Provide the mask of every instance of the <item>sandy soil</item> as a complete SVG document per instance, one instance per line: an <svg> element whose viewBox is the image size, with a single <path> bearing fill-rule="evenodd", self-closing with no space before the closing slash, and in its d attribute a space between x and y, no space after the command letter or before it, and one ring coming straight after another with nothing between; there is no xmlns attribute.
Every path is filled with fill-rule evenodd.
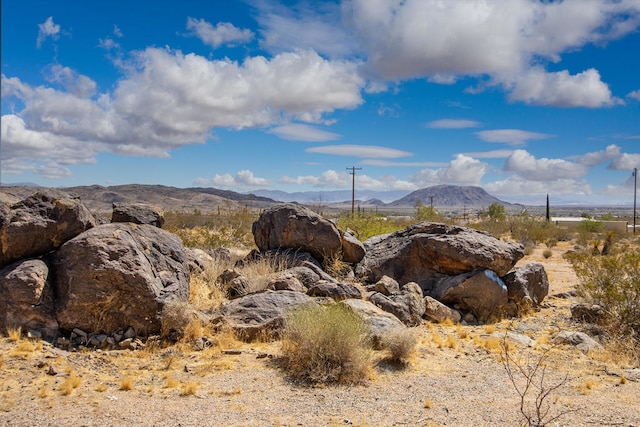
<svg viewBox="0 0 640 427"><path fill-rule="evenodd" d="M640 372L606 351L587 354L568 346L551 346L549 337L559 330L577 330L580 326L571 322L569 308L573 300L553 296L573 289L577 279L560 254L569 247L558 246L550 259L543 259L542 246L520 263L531 261L544 262L551 284L550 296L540 311L526 318L487 326L450 326L426 323L415 329L418 339L417 351L407 367L392 366L380 359L364 385L307 387L292 383L278 367L279 343L246 344L223 338L219 345L201 352L184 347L139 351L97 351L69 353L44 343L0 338L0 425L13 426L216 426L322 426L356 425L365 426L514 426L524 421L519 409L520 399L501 362L500 336L507 330L531 337L536 341L532 348L513 344L511 351L514 356L537 361L543 356L549 367L543 382L545 388L562 383L543 403L549 404L549 415L564 414L550 425L573 426L640 426ZM59 374L47 375L52 366ZM535 397L527 394L527 403Z"/></svg>

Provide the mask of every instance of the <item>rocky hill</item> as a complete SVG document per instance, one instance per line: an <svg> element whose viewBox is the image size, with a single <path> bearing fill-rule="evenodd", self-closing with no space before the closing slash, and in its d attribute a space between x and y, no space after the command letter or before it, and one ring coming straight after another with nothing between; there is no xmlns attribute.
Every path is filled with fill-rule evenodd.
<svg viewBox="0 0 640 427"><path fill-rule="evenodd" d="M417 190L395 201L388 204L388 206L398 207L413 206L419 201L425 205L432 205L437 208L477 208L488 207L495 202L507 206L515 206L491 195L480 187L472 186L439 185Z"/></svg>
<svg viewBox="0 0 640 427"><path fill-rule="evenodd" d="M242 207L257 208L261 209L272 206L277 202L271 199L250 194L242 194L231 191L209 188L180 188L158 185L150 185L131 184L127 185L105 187L97 185L62 188L58 189L74 197L78 197L89 209L96 212L111 211L113 203L148 203L159 207L166 211L192 211L197 209L203 212L210 212L219 209L233 209ZM0 191L14 195L20 198L25 197L37 191L41 187L16 186L12 187L1 187Z"/></svg>

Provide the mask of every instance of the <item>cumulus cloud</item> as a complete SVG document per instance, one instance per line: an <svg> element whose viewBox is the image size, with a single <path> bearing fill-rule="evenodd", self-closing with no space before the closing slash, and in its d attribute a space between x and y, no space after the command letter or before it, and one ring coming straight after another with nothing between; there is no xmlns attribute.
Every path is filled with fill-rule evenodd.
<svg viewBox="0 0 640 427"><path fill-rule="evenodd" d="M52 38L53 40L57 40L61 29L60 25L54 23L52 15L46 19L44 23L38 25L38 34L37 38L36 43L37 48L40 48L43 42L48 38Z"/></svg>
<svg viewBox="0 0 640 427"><path fill-rule="evenodd" d="M477 152L471 152L461 153L467 156L479 159L485 158L486 159L507 158L513 154L514 150L489 150L491 151Z"/></svg>
<svg viewBox="0 0 640 427"><path fill-rule="evenodd" d="M438 169L425 169L413 175L409 180L419 188L442 184L480 185L482 179L490 167L485 163L459 153L455 158L447 167Z"/></svg>
<svg viewBox="0 0 640 427"><path fill-rule="evenodd" d="M45 86L31 86L14 77L1 76L3 98L17 97L25 107L15 115L24 123L12 132L13 141L2 140L7 143L19 144L26 139L19 136L20 132L41 133L43 138L59 138L95 151L88 158L93 158L97 152L108 151L130 155L167 157L170 150L187 144L204 143L215 128L262 128L292 120L308 123L330 122L324 117L337 109L350 109L362 104L361 91L364 84L353 63L323 59L312 50L282 53L271 58L251 57L240 63L228 60L212 60L193 54L185 54L167 49L148 48L135 54L132 63L124 70L127 74L120 80L112 93L95 94L96 84L90 79L66 67L55 65L49 69L49 81L66 89L60 90ZM63 149L52 161L64 162ZM315 137L331 135L316 132ZM3 149L3 160L8 159Z"/></svg>
<svg viewBox="0 0 640 427"><path fill-rule="evenodd" d="M640 90L636 90L627 94L627 97L633 99L640 101Z"/></svg>
<svg viewBox="0 0 640 427"><path fill-rule="evenodd" d="M273 185L271 181L264 178L256 177L252 171L248 170L239 170L235 176L227 173L222 175L216 174L212 179L198 178L194 181L194 185L205 186L209 186L228 189L236 188L261 187Z"/></svg>
<svg viewBox="0 0 640 427"><path fill-rule="evenodd" d="M520 130L518 129L501 129L497 130L489 130L476 132L476 135L481 139L488 142L503 143L514 146L526 144L529 140L539 140L553 137L553 135L541 133Z"/></svg>
<svg viewBox="0 0 640 427"><path fill-rule="evenodd" d="M317 188L350 188L352 184L352 177L348 172L344 171L338 172L334 170L327 170L319 176L310 175L293 177L283 176L278 182L282 184L299 185L310 185ZM405 180L401 180L392 175L384 175L377 179L361 173L355 176L357 189L365 189L385 191L390 190L407 190L412 191L417 189L415 184Z"/></svg>
<svg viewBox="0 0 640 427"><path fill-rule="evenodd" d="M572 76L566 70L550 73L539 68L535 68L526 73L519 75L513 84L509 96L510 101L522 101L528 104L562 107L588 107L593 108L610 106L624 102L618 98L613 97L608 85L601 81L600 73L592 68Z"/></svg>
<svg viewBox="0 0 640 427"><path fill-rule="evenodd" d="M427 123L426 126L430 128L443 129L460 129L477 127L481 126L481 123L476 121L471 120L459 119L442 119L433 121Z"/></svg>
<svg viewBox="0 0 640 427"><path fill-rule="evenodd" d="M533 181L516 175L511 176L506 179L488 183L483 186L489 193L500 195L520 195L525 194L530 196L547 194L552 193L558 195L562 194L579 195L588 195L592 194L592 190L588 182L582 179L576 179L566 178L549 181Z"/></svg>
<svg viewBox="0 0 640 427"><path fill-rule="evenodd" d="M640 154L635 154L624 153L616 158L614 158L608 167L614 170L632 170L635 168L640 168Z"/></svg>
<svg viewBox="0 0 640 427"><path fill-rule="evenodd" d="M611 144L603 150L595 152L591 152L580 156L576 156L572 158L577 162L586 166L590 167L618 158L621 154L621 148L615 144Z"/></svg>
<svg viewBox="0 0 640 427"><path fill-rule="evenodd" d="M302 141L321 142L339 139L341 135L323 130L306 124L288 124L286 125L278 126L270 129L268 132L276 135L284 139L298 141Z"/></svg>
<svg viewBox="0 0 640 427"><path fill-rule="evenodd" d="M336 145L312 147L305 150L311 153L327 154L343 156L348 156L366 158L397 158L410 156L413 154L411 153L388 147L363 145Z"/></svg>
<svg viewBox="0 0 640 427"><path fill-rule="evenodd" d="M538 65L547 62L560 62L562 54L576 50L588 44L603 44L634 31L640 23L640 4L634 0L612 1L579 1L547 2L527 0L514 0L507 2L496 0L451 1L427 0L387 1L350 0L343 3L344 18L353 32L366 59L367 70L379 79L392 81L425 77L432 82L449 84L464 76L489 76L492 82L513 91L509 99L539 105L596 107L613 105L621 101L612 96L608 86L602 82L597 70L587 70L574 76L565 71L550 74Z"/></svg>
<svg viewBox="0 0 640 427"><path fill-rule="evenodd" d="M586 165L571 162L561 159L536 158L525 150L515 150L512 155L507 158L503 166L503 171L513 173L526 180L545 182L567 179L576 179L586 174L587 170Z"/></svg>
<svg viewBox="0 0 640 427"><path fill-rule="evenodd" d="M215 49L224 44L232 45L246 43L250 41L254 38L254 34L251 30L236 28L233 24L226 22L219 22L215 27L210 23L202 19L197 19L189 17L187 21L187 29L191 30L192 34L200 39L204 43Z"/></svg>
<svg viewBox="0 0 640 427"><path fill-rule="evenodd" d="M292 50L292 48L311 49L321 54L336 58L344 58L353 55L357 50L356 41L350 33L348 28L342 25L341 6L331 2L302 2L286 7L276 2L257 2L256 6L261 10L257 18L261 28L261 47L275 53Z"/></svg>
<svg viewBox="0 0 640 427"><path fill-rule="evenodd" d="M64 67L58 64L53 64L49 69L49 73L45 78L52 83L57 83L63 86L66 90L68 92L78 97L83 98L91 97L95 94L97 85L93 80L86 76L80 74L68 67Z"/></svg>

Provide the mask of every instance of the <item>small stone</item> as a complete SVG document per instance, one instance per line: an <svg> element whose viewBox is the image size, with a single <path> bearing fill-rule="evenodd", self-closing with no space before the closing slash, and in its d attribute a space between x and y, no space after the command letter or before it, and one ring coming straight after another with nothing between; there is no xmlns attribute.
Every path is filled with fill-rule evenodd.
<svg viewBox="0 0 640 427"><path fill-rule="evenodd" d="M134 327L129 326L131 327L128 327L124 333L123 338L126 339L132 338L136 337L137 333Z"/></svg>
<svg viewBox="0 0 640 427"><path fill-rule="evenodd" d="M56 376L58 373L57 369L52 365L49 365L49 369L47 371L47 375L54 376Z"/></svg>
<svg viewBox="0 0 640 427"><path fill-rule="evenodd" d="M228 355L237 355L242 354L242 350L238 349L226 349L221 351L223 352L221 353Z"/></svg>
<svg viewBox="0 0 640 427"><path fill-rule="evenodd" d="M87 333L82 330L78 328L75 328L71 331L78 336L85 338L87 337Z"/></svg>

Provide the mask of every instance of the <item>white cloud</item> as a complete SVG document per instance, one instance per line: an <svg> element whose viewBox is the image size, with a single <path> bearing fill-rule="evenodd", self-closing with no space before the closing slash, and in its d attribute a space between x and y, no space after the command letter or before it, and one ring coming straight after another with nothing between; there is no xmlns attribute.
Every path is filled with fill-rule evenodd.
<svg viewBox="0 0 640 427"><path fill-rule="evenodd" d="M343 58L353 55L357 48L355 41L348 28L342 25L341 7L337 4L329 2L299 2L288 7L283 6L275 2L256 2L261 12L257 18L262 29L261 47L273 52L281 52L293 49L312 49L320 54L336 58Z"/></svg>
<svg viewBox="0 0 640 427"><path fill-rule="evenodd" d="M623 153L618 157L612 160L612 161L608 167L614 170L633 170L633 168L640 168L640 154L633 154Z"/></svg>
<svg viewBox="0 0 640 427"><path fill-rule="evenodd" d="M610 106L624 102L613 97L608 85L601 81L599 72L593 68L571 76L568 71L552 72L547 72L540 68L534 68L527 72L519 75L513 84L506 84L512 88L508 100L515 101L521 101L529 104L562 107L586 107L593 108Z"/></svg>
<svg viewBox="0 0 640 427"><path fill-rule="evenodd" d="M627 94L627 97L633 99L640 101L640 90L636 90Z"/></svg>
<svg viewBox="0 0 640 427"><path fill-rule="evenodd" d="M192 31L192 33L206 44L215 49L224 44L232 45L246 43L250 41L254 38L254 33L247 29L239 29L232 24L227 22L219 22L215 27L210 23L202 19L196 19L189 17L187 21L187 29Z"/></svg>
<svg viewBox="0 0 640 427"><path fill-rule="evenodd" d="M489 193L499 195L521 195L525 194L529 196L549 194L563 195L568 194L576 196L581 195L589 195L593 193L588 182L582 179L574 179L568 178L549 181L536 181L527 179L516 175L503 180L488 183L483 186Z"/></svg>
<svg viewBox="0 0 640 427"><path fill-rule="evenodd" d="M504 149L506 150L493 150L482 152L466 152L461 154L478 159L486 158L487 159L506 158L513 154L514 150L510 150Z"/></svg>
<svg viewBox="0 0 640 427"><path fill-rule="evenodd" d="M236 188L259 187L269 186L273 183L269 180L264 178L256 177L252 171L248 170L239 170L234 177L233 175L227 173L222 175L216 174L212 179L198 178L194 181L194 185L205 186L210 186L218 188L231 189Z"/></svg>
<svg viewBox="0 0 640 427"><path fill-rule="evenodd" d="M586 166L561 159L536 158L525 150L515 150L513 154L507 158L503 166L503 171L513 173L524 179L534 181L546 182L558 180L574 180L586 174L587 170Z"/></svg>
<svg viewBox="0 0 640 427"><path fill-rule="evenodd" d="M393 161L374 159L367 159L359 162L359 164L372 166L391 167L436 167L445 166L449 163L437 162L403 162Z"/></svg>
<svg viewBox="0 0 640 427"><path fill-rule="evenodd" d="M288 125L277 126L267 131L276 135L284 139L298 141L304 141L321 142L339 139L341 135L323 130L306 124L286 124Z"/></svg>
<svg viewBox="0 0 640 427"><path fill-rule="evenodd" d="M49 16L44 23L38 25L38 35L36 43L37 48L40 48L42 44L47 38L51 38L56 41L59 36L60 30L61 29L60 25L54 23L52 16Z"/></svg>
<svg viewBox="0 0 640 427"><path fill-rule="evenodd" d="M442 119L433 121L427 123L426 126L430 128L443 129L458 129L478 127L481 126L481 123L476 121L471 120L457 119Z"/></svg>
<svg viewBox="0 0 640 427"><path fill-rule="evenodd" d="M120 28L116 25L114 25L114 28L113 33L116 37L121 38L123 37L123 34Z"/></svg>
<svg viewBox="0 0 640 427"><path fill-rule="evenodd" d="M480 185L482 178L488 170L489 166L485 163L459 153L455 158L446 168L436 169L424 169L411 177L410 181L420 188L441 184Z"/></svg>
<svg viewBox="0 0 640 427"><path fill-rule="evenodd" d="M66 91L78 97L83 98L91 97L95 94L97 85L93 80L86 76L80 74L68 67L64 67L59 64L53 64L49 69L49 75L45 77L49 82L61 84L66 90Z"/></svg>
<svg viewBox="0 0 640 427"><path fill-rule="evenodd" d="M344 18L353 32L367 60L367 70L378 78L391 81L425 77L431 81L449 84L464 76L489 76L494 84L500 84L515 91L511 95L511 100L543 105L596 107L612 105L620 101L613 97L595 69L571 76L567 72L549 73L532 65L560 61L562 54L577 50L590 43L603 44L635 31L640 21L640 4L636 0L608 1L593 0L552 2L525 0L475 0L461 1L419 0L389 1L350 0L343 3Z"/></svg>
<svg viewBox="0 0 640 427"><path fill-rule="evenodd" d="M603 150L595 152L591 152L580 156L576 156L572 157L575 161L586 166L595 166L599 164L607 161L612 160L620 156L621 152L620 147L612 143Z"/></svg>
<svg viewBox="0 0 640 427"><path fill-rule="evenodd" d="M541 133L525 131L516 129L501 129L497 130L489 130L476 132L476 135L484 141L498 143L505 143L514 146L526 144L529 140L539 140L553 137L553 135Z"/></svg>
<svg viewBox="0 0 640 427"><path fill-rule="evenodd" d="M317 188L351 188L352 182L352 177L348 172L344 171L338 172L334 170L327 170L319 176L312 176L312 175L293 177L283 176L278 182L282 184L295 185L311 185ZM411 191L417 189L416 185L411 182L397 179L394 175L384 175L377 179L362 173L357 173L355 179L357 189L368 189L384 191L391 190L407 190Z"/></svg>
<svg viewBox="0 0 640 427"><path fill-rule="evenodd" d="M358 145L347 145L341 145L321 146L308 148L305 151L312 153L326 154L344 156L349 156L365 158L397 158L411 156L412 153L391 148L378 146Z"/></svg>
<svg viewBox="0 0 640 427"><path fill-rule="evenodd" d="M59 65L51 66L49 80L65 87L65 91L43 86L33 87L14 77L2 76L2 100L16 96L25 107L15 113L23 122L22 131L40 133L42 138L56 138L88 147L80 151L95 150L85 158L93 158L97 152L108 151L130 155L167 157L170 150L184 145L205 142L216 127L237 129L269 127L292 119L310 123L332 123L325 116L338 109L350 109L362 104L361 91L365 83L357 74L357 66L350 62L325 60L313 51L299 51L280 54L270 59L259 57L248 58L241 64L228 60L209 60L201 56L166 49L148 48L135 54L134 60L121 69L127 73L112 93L94 95L96 82L68 68ZM63 150L54 157L61 165L67 152ZM331 135L316 132L315 137ZM18 138L13 141L17 143L25 139ZM4 160L9 160L3 151Z"/></svg>

